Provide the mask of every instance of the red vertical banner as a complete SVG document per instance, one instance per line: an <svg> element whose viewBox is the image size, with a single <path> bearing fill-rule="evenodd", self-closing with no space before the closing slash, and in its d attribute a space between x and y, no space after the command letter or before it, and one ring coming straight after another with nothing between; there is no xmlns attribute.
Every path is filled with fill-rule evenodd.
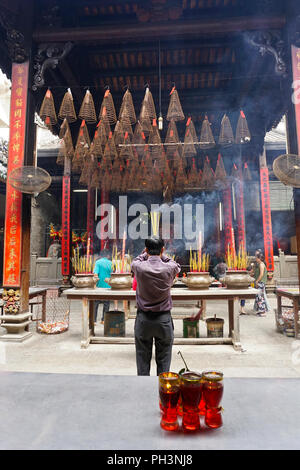
<svg viewBox="0 0 300 470"><path fill-rule="evenodd" d="M95 208L95 190L93 189L89 186L88 188L87 199L87 239L90 239L90 254L94 254L94 230Z"/></svg>
<svg viewBox="0 0 300 470"><path fill-rule="evenodd" d="M236 206L237 228L238 245L239 249L243 247L246 251L246 247L245 224L244 201L243 182L242 171L238 172L239 179L235 183L235 190Z"/></svg>
<svg viewBox="0 0 300 470"><path fill-rule="evenodd" d="M9 178L12 171L17 168L23 166L24 162L25 135L28 88L29 61L22 64L13 63L12 70L11 104L10 109L10 132L8 156L6 193L5 226L4 251L3 276L3 287L19 287L21 280L22 212L22 194L13 188L9 183Z"/></svg>
<svg viewBox="0 0 300 470"><path fill-rule="evenodd" d="M293 76L293 80L294 82L298 81L298 83L294 83L294 88L297 89L297 93L295 90L293 97L293 102L295 106L295 111L297 131L298 151L300 151L300 94L298 90L299 90L300 84L300 48L298 48L294 46L292 46L292 62Z"/></svg>
<svg viewBox="0 0 300 470"><path fill-rule="evenodd" d="M102 218L101 223L100 221L101 232L100 230L101 236L101 250L108 248L108 239L105 239L105 226ZM109 203L109 192L104 190L105 189L101 189L101 204L104 204Z"/></svg>
<svg viewBox="0 0 300 470"><path fill-rule="evenodd" d="M274 271L274 262L273 247L272 224L271 215L270 200L269 179L269 175L268 168L264 167L260 169L261 196L262 208L263 222L264 244L265 258L266 266L268 271Z"/></svg>
<svg viewBox="0 0 300 470"><path fill-rule="evenodd" d="M224 240L225 246L225 252L227 252L228 246L229 245L231 250L233 248L232 243L232 205L231 191L231 187L232 186L228 185L227 186L223 191L223 197L224 219L224 224L225 242Z"/></svg>
<svg viewBox="0 0 300 470"><path fill-rule="evenodd" d="M70 233L71 229L70 224L70 207L71 185L71 179L70 175L64 175L63 178L62 203L62 275L66 277L70 275L70 259L71 255L70 250L71 249L70 242Z"/></svg>

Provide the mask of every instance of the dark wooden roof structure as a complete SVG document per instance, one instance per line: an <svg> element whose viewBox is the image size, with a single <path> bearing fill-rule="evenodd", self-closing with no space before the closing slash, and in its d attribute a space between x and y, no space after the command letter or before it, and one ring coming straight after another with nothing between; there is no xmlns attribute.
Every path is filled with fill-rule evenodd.
<svg viewBox="0 0 300 470"><path fill-rule="evenodd" d="M0 0L3 7L0 12L0 34L2 38L1 65L8 74L12 50L15 54L21 40L11 33L15 30L20 31L31 44L31 53L34 57L33 86L38 110L48 85L52 91L57 109L67 88L72 88L75 106L78 112L87 87L91 90L98 113L106 87L109 85L118 110L126 87L132 91L137 113L141 104L146 84L150 86L157 107L159 96L159 49L161 64L161 80L162 112L166 115L170 90L175 83L186 115L191 117L198 128L207 113L213 126L219 126L224 112L232 113L236 121L240 109L244 110L253 135L252 144L261 146L266 131L279 121L286 109L288 99L290 74L287 43L288 25L294 15L293 8L298 8L296 1L274 0L158 0L32 0L24 2L17 0ZM10 47L2 47L5 40ZM28 25L28 17L31 21L32 29Z"/></svg>

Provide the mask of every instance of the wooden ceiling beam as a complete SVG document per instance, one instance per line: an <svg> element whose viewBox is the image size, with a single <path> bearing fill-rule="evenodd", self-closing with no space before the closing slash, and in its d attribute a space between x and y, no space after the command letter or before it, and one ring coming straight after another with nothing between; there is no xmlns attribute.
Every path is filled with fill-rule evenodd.
<svg viewBox="0 0 300 470"><path fill-rule="evenodd" d="M163 66L160 73L164 76L171 75L171 76L184 74L185 75L191 74L214 73L219 73L222 75L221 79L230 79L234 71L235 64L228 63L226 64L213 64L189 66ZM143 67L134 68L128 67L129 68L104 69L100 67L98 68L90 68L90 72L92 75L99 74L99 79L108 78L112 79L122 77L140 77L141 75L145 77L154 76L158 76L158 67L153 67L149 68Z"/></svg>
<svg viewBox="0 0 300 470"><path fill-rule="evenodd" d="M128 23L123 23L121 28L119 24L104 25L93 27L68 28L58 29L54 28L48 30L44 28L36 29L33 34L33 39L38 43L62 42L73 41L77 43L96 41L107 43L122 41L131 42L142 39L144 42L146 40L163 39L170 36L173 40L183 37L188 37L193 38L207 36L218 35L255 30L260 30L281 29L285 26L286 20L283 16L254 16L250 17L218 18L220 19L209 18L203 18L191 20L182 20L159 23L136 24Z"/></svg>

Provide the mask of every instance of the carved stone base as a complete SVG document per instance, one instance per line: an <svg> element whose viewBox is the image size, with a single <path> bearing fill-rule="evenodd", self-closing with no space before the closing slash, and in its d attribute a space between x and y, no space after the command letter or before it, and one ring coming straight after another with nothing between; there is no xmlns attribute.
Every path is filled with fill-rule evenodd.
<svg viewBox="0 0 300 470"><path fill-rule="evenodd" d="M24 313L16 315L3 315L1 318L2 321L0 326L6 330L6 334L0 335L0 341L22 342L32 336L32 333L28 331L29 329L31 313Z"/></svg>

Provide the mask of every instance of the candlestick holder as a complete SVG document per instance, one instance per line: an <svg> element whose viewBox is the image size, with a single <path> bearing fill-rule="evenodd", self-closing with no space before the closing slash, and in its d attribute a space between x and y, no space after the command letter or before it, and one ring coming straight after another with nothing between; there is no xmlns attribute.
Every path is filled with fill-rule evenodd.
<svg viewBox="0 0 300 470"><path fill-rule="evenodd" d="M199 404L201 399L202 389L202 375L196 372L188 371L180 374L180 389L181 393L183 410L182 427L185 432L192 432L196 431L200 429L200 423L198 411Z"/></svg>
<svg viewBox="0 0 300 470"><path fill-rule="evenodd" d="M220 405L222 399L223 393L223 373L215 371L208 371L203 373L203 378L204 382L203 387L203 394L206 406L205 421L206 425L211 428L218 428L223 425L222 418L222 408Z"/></svg>
<svg viewBox="0 0 300 470"><path fill-rule="evenodd" d="M177 417L177 407L180 395L180 382L179 375L175 373L171 372L164 372L159 375L159 394L162 413L161 424L160 422L161 427L165 430L172 431L176 431L179 429L179 425Z"/></svg>

